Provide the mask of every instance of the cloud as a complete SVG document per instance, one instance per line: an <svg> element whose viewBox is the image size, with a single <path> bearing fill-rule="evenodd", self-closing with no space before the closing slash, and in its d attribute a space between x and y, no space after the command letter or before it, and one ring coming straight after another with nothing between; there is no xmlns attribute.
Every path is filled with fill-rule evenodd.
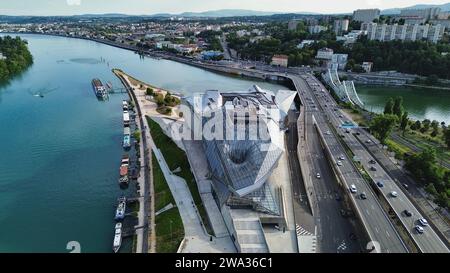
<svg viewBox="0 0 450 273"><path fill-rule="evenodd" d="M66 0L67 4L67 5L72 6L76 6L74 5L78 6L81 5L81 0Z"/></svg>

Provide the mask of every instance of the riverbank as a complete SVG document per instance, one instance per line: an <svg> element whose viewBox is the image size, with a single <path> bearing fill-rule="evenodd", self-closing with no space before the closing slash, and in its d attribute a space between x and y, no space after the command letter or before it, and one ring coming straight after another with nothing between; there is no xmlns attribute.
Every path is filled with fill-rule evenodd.
<svg viewBox="0 0 450 273"><path fill-rule="evenodd" d="M112 72L117 76L125 81L127 86L131 88L134 93L138 93L138 96L143 96L144 100L139 101L145 109L146 114L155 117L163 117L170 118L175 120L180 118L179 103L181 99L181 95L176 95L175 92L169 91L144 82L135 78L119 69L113 69ZM169 95L170 99L178 102L178 104L174 102L172 105L168 105L167 101Z"/></svg>
<svg viewBox="0 0 450 273"><path fill-rule="evenodd" d="M113 72L120 80L126 89L137 110L139 120L136 124L138 130L142 135L139 147L140 151L140 161L144 163L144 168L140 168L140 174L137 181L138 185L139 206L138 217L138 226L143 226L144 228L136 231L136 253L156 253L156 247L155 220L154 189L151 162L151 155L152 148L149 144L150 133L144 121L144 117L142 114L142 108L131 84L119 70L113 70Z"/></svg>

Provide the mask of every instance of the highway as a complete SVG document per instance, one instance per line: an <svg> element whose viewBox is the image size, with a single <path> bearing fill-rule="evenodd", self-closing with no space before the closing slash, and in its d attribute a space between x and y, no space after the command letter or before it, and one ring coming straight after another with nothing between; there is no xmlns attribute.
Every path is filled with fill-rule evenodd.
<svg viewBox="0 0 450 273"><path fill-rule="evenodd" d="M329 92L321 90L326 90L324 86L316 79L312 76L309 76L309 85L313 87L313 93L316 99L321 106L330 123L331 122L335 130L345 137L342 138L354 154L360 161L364 168L375 183L382 182L384 186L380 187L376 186L377 189L393 210L416 244L420 252L429 253L442 253L449 252L449 250L436 233L431 226L424 227L425 232L422 235L415 230L415 226L419 224L418 219L424 218L399 187L380 165L371 154L357 138L354 129L347 130L340 127L346 122L350 122L355 123L340 110L334 101ZM404 210L410 211L413 215L409 217L405 215ZM358 130L360 135L369 134L362 130ZM362 141L366 141L371 138L360 136ZM390 194L395 191L398 195L396 198ZM375 164L368 163L374 159ZM371 166L376 168L371 170Z"/></svg>
<svg viewBox="0 0 450 273"><path fill-rule="evenodd" d="M307 117L312 120L313 116L316 121L317 126L325 140L326 144L329 148L332 155L335 160L343 154L346 158L343 162L343 166L338 168L341 173L345 184L345 188L347 191L352 183L358 188L358 194L349 194L351 200L354 205L361 220L371 239L379 243L381 252L404 253L408 251L389 219L382 209L369 185L367 185L358 170L352 165L347 157L344 149L337 139L337 137L329 126L325 118L324 112L319 110L318 105L311 89L304 79L297 76L290 75L299 94L302 101L308 105L307 113L311 113ZM364 200L359 197L360 192L365 192L368 200ZM325 158L321 161L328 163L328 159ZM310 127L308 130L315 130Z"/></svg>
<svg viewBox="0 0 450 273"><path fill-rule="evenodd" d="M310 118L307 118L306 130L307 138L306 136L307 165L311 166L310 175L307 179L311 180L314 193L312 203L314 207L314 224L317 229L318 251L322 253L356 253L361 251L361 246L357 240L356 231L349 218L342 216L341 211L346 209L342 201L343 193L337 182L333 172L327 160L320 142L319 137L313 125L311 115L312 113L310 108L306 106L306 115ZM303 226L303 217L298 224ZM316 173L320 173L320 178L316 178ZM315 229L310 231L315 234ZM297 134L297 129L293 133ZM295 144L295 149L297 148L297 144Z"/></svg>

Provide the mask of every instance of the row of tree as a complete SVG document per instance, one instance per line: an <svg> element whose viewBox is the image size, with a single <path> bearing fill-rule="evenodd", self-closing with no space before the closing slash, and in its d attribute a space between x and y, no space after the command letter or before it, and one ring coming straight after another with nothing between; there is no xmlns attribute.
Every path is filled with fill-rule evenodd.
<svg viewBox="0 0 450 273"><path fill-rule="evenodd" d="M0 52L3 57L0 60L0 80L3 81L7 80L23 71L33 63L33 57L28 49L27 42L23 40L19 37L13 38L9 36L4 37L0 37Z"/></svg>
<svg viewBox="0 0 450 273"><path fill-rule="evenodd" d="M405 158L405 167L414 177L418 181L422 184L429 193L433 195L436 203L443 208L450 208L450 170L442 168L437 165L437 157L435 149L426 149L420 153L414 154ZM425 120L422 122L418 121L414 122L410 122L408 118L408 113L404 110L402 97L391 98L386 102L384 112L376 116L372 121L370 125L371 132L384 144L397 124L404 133L409 123L412 130L417 130L417 128L421 128L426 131L431 128L437 132L440 124L444 132L444 138L450 150L450 128L446 128L445 123L440 123L436 121Z"/></svg>
<svg viewBox="0 0 450 273"><path fill-rule="evenodd" d="M435 149L426 149L420 153L407 157L405 167L425 188L428 192L434 196L434 201L440 206L444 208L450 208L450 171L442 168L439 168L437 164L437 154Z"/></svg>
<svg viewBox="0 0 450 273"><path fill-rule="evenodd" d="M400 72L420 75L425 76L430 76L434 75L440 78L450 79L450 54L445 55L441 53L450 52L450 44L443 42L435 44L425 41L387 41L385 42L369 40L364 36L357 41L352 47L345 50L349 55L349 61L358 64L367 61L373 62L374 70L380 71L385 70L396 70Z"/></svg>

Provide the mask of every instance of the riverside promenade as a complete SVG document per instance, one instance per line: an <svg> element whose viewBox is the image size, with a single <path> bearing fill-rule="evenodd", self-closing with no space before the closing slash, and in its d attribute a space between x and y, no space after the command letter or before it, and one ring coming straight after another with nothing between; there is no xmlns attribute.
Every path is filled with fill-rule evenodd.
<svg viewBox="0 0 450 273"><path fill-rule="evenodd" d="M113 70L113 73L119 78L126 89L137 110L138 115L136 125L141 134L140 153L140 161L144 163L140 170L140 174L137 182L138 184L139 205L138 218L138 226L144 226L143 229L136 230L137 239L136 244L136 253L156 253L156 247L155 217L154 202L154 191L152 169L152 159L151 155L152 149L150 142L151 135L141 108L139 101L129 81L125 77L123 73L119 70Z"/></svg>

